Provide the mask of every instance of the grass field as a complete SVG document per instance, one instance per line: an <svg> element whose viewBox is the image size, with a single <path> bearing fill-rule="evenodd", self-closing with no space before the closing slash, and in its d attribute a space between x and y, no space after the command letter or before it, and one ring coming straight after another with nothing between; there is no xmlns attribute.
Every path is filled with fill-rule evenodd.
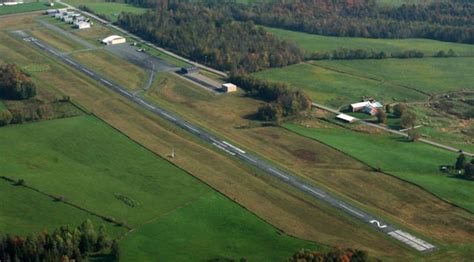
<svg viewBox="0 0 474 262"><path fill-rule="evenodd" d="M0 160L0 172L16 179L23 178L27 184L55 195L62 195L67 200L93 211L119 220L138 228L147 221L154 220L155 232L159 237L143 245L130 247L127 242L145 236L149 236L150 231L145 228L131 234L132 240L124 240L125 250L134 250L127 261L133 261L137 251L144 260L155 258L166 260L174 254L181 253L183 260L192 261L198 253L203 261L215 256L230 256L236 258L252 254L257 261L270 255L274 259L283 260L301 247L321 248L315 244L278 234L275 229L186 173L130 141L118 132L90 116L84 116L67 119L49 121L26 125L8 127L0 129L0 140L13 142L3 144L1 151L8 150L8 156ZM115 196L118 193L137 203L131 206ZM208 247L200 250L203 246L184 244L189 237L191 242L208 243ZM212 234L205 234L209 228L219 229ZM69 219L68 213L58 220ZM26 196L23 202L31 204ZM278 245L278 253L272 249ZM195 222L190 224L185 217ZM174 223L174 228L170 227L169 222ZM264 239L268 245L260 244ZM181 215L181 220L173 218ZM81 218L77 217L73 222ZM178 228L183 230L172 230Z"/></svg>
<svg viewBox="0 0 474 262"><path fill-rule="evenodd" d="M441 50L447 51L452 48L459 56L474 56L474 50L473 45L444 42L426 39L378 39L351 37L337 37L325 36L274 28L264 27L270 32L283 39L294 42L304 50L308 52L331 52L339 48L356 49L373 50L378 52L383 51L389 54L393 52L398 52L415 49L423 52L427 56L432 56L437 52Z"/></svg>
<svg viewBox="0 0 474 262"><path fill-rule="evenodd" d="M382 81L413 88L429 93L440 93L464 90L474 90L474 58L447 58L443 59L435 58L427 58L425 59L401 59L373 60L365 60L351 61L347 60L341 61L320 61L312 62L316 65L325 67L356 76L374 78Z"/></svg>
<svg viewBox="0 0 474 262"><path fill-rule="evenodd" d="M72 207L60 202L57 202L50 198L42 194L20 186L15 186L6 180L0 179L0 197L2 200L2 205L0 205L0 236L7 233L26 236L31 233L36 234L46 230L50 231L62 225L79 226L84 220L89 219L93 222L95 226L106 225L109 233L113 236L117 236L126 232L123 228L119 228L111 225L100 219L85 212Z"/></svg>
<svg viewBox="0 0 474 262"><path fill-rule="evenodd" d="M474 197L471 193L474 189L474 183L461 179L447 176L439 172L439 165L449 165L454 163L457 156L457 154L443 150L421 143L408 143L406 139L395 136L359 133L339 128L315 129L307 128L297 125L287 124L285 127L295 132L317 140L334 147L346 153L369 164L374 167L379 167L384 171L411 182L420 186L442 198L474 212Z"/></svg>
<svg viewBox="0 0 474 262"><path fill-rule="evenodd" d="M17 13L23 13L27 12L45 10L51 8L48 4L48 2L46 1L42 1L38 2L27 3L11 6L0 6L0 15L3 15ZM55 8L60 8L65 7L59 3L55 3Z"/></svg>
<svg viewBox="0 0 474 262"><path fill-rule="evenodd" d="M77 6L85 6L91 9L94 13L99 15L104 16L110 21L114 22L118 20L118 15L123 12L131 13L136 14L140 14L145 13L147 9L138 7L128 4L111 2L92 0L81 1L77 0L68 0L64 1L72 5Z"/></svg>
<svg viewBox="0 0 474 262"><path fill-rule="evenodd" d="M428 97L415 91L405 88L393 85L389 82L377 79L368 78L363 76L359 77L309 64L299 64L291 66L267 70L254 74L258 77L280 82L289 83L292 87L305 90L312 98L316 102L337 108L344 107L350 104L358 101L364 96L371 96L383 102L402 101L410 102L424 100Z"/></svg>
<svg viewBox="0 0 474 262"><path fill-rule="evenodd" d="M164 261L207 261L211 258L228 258L237 259L244 257L251 261L282 261L293 251L297 251L303 246L319 249L321 248L309 242L297 241L293 238L283 235L267 224L243 211L241 207L234 205L230 205L228 200L219 194L212 193L198 199L191 204L171 212L144 226L124 239L122 243L124 250L124 261L145 261L151 258L160 258ZM157 243L159 247L155 248Z"/></svg>
<svg viewBox="0 0 474 262"><path fill-rule="evenodd" d="M109 79L113 79L114 81L130 90L138 90L144 87L148 79L148 73L143 69L106 51L99 50L95 51L79 52L72 55L76 60L101 74Z"/></svg>
<svg viewBox="0 0 474 262"><path fill-rule="evenodd" d="M54 48L60 51L64 52L68 52L81 49L85 48L81 45L73 41L62 35L59 35L56 33L46 29L41 29L43 30L37 30L31 31L31 35L45 42L50 45Z"/></svg>

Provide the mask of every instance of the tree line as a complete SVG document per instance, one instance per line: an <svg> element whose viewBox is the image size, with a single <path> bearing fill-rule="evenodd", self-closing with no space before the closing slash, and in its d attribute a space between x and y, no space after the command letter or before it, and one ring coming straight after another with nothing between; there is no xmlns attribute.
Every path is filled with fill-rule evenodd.
<svg viewBox="0 0 474 262"><path fill-rule="evenodd" d="M202 3L189 3L185 1L176 1L164 8L158 8L141 15L123 13L119 16L118 25L154 43L172 50L188 58L222 70L246 72L253 72L272 67L278 67L301 62L304 57L303 51L294 44L280 39L260 27L256 27L251 21L242 23L234 21L227 12L223 13L220 9L212 8ZM156 3L164 3L162 0Z"/></svg>
<svg viewBox="0 0 474 262"><path fill-rule="evenodd" d="M272 82L254 77L249 75L238 74L234 74L229 77L229 81L235 84L244 90L248 96L256 98L267 102L266 104L259 108L256 115L259 120L266 121L279 121L283 118L297 115L302 112L310 110L312 102L308 95L302 91L298 90L294 90L286 84Z"/></svg>
<svg viewBox="0 0 474 262"><path fill-rule="evenodd" d="M83 261L87 261L88 256L92 254L108 254L112 261L118 261L120 258L120 249L117 242L112 240L106 231L104 226L100 226L96 233L94 226L90 220L86 220L78 227L74 228L67 226L62 226L58 228L51 233L43 232L35 236L31 235L25 237L6 234L0 237L0 261L9 262L13 262L22 261L26 262L47 261L74 261L78 262Z"/></svg>
<svg viewBox="0 0 474 262"><path fill-rule="evenodd" d="M387 53L383 51L378 52L373 50L357 49L339 48L331 52L314 52L309 55L306 59L313 60L327 60L331 59L338 60L370 59L376 59L397 58L401 59L412 58L422 58L426 55L422 52L417 50L409 50L397 52ZM434 54L435 57L453 57L457 55L451 49L447 52L442 50Z"/></svg>
<svg viewBox="0 0 474 262"><path fill-rule="evenodd" d="M382 8L377 5L375 0L301 0L297 1L276 0L253 4L223 3L214 4L225 11L238 21L253 21L258 24L321 35L355 37L386 38L425 38L451 42L474 43L474 20L472 16L474 12L474 3L470 1L455 1L437 2L427 5L409 5L405 4L399 7L388 7Z"/></svg>

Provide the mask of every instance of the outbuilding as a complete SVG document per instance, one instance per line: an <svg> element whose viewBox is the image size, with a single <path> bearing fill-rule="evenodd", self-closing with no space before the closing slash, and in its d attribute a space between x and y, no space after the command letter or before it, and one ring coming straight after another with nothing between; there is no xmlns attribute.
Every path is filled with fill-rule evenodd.
<svg viewBox="0 0 474 262"><path fill-rule="evenodd" d="M357 119L351 116L344 114L340 114L336 116L336 118L349 123L355 122Z"/></svg>
<svg viewBox="0 0 474 262"><path fill-rule="evenodd" d="M222 85L221 90L226 93L232 92L236 92L237 90L237 86L231 83L226 83Z"/></svg>
<svg viewBox="0 0 474 262"><path fill-rule="evenodd" d="M90 28L91 26L91 24L87 22L82 21L78 21L80 22L77 22L74 24L77 29L83 29Z"/></svg>
<svg viewBox="0 0 474 262"><path fill-rule="evenodd" d="M126 42L126 39L123 37L116 35L112 35L108 37L103 39L101 42L106 45L110 45L121 44Z"/></svg>

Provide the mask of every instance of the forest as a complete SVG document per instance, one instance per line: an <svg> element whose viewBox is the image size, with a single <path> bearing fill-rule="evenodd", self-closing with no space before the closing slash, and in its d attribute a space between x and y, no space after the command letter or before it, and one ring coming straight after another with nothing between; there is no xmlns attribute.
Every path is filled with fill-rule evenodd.
<svg viewBox="0 0 474 262"><path fill-rule="evenodd" d="M474 20L472 16L474 12L474 2L468 0L436 1L431 4L405 4L398 7L379 7L374 0L301 0L295 1L281 0L267 1L262 3L240 4L235 1L202 0L201 2L208 7L236 20L245 22L252 21L257 24L322 35L335 36L382 38L425 38L451 42L474 43ZM156 7L161 10L166 9L174 10L182 2L190 2L183 0L126 0L125 2L145 7Z"/></svg>
<svg viewBox="0 0 474 262"><path fill-rule="evenodd" d="M158 8L155 12L150 11L142 15L135 15L128 13L122 13L119 18L118 25L146 39L159 45L172 50L192 60L197 61L222 70L246 72L253 72L272 67L278 67L301 62L304 57L303 52L294 44L281 40L250 22L239 23L218 9L213 9L203 4L188 3L182 2L171 5L166 8Z"/></svg>

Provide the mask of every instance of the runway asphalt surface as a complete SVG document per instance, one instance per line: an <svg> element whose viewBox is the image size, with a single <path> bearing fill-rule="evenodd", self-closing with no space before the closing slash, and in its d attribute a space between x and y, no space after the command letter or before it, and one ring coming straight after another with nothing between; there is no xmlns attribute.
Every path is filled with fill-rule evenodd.
<svg viewBox="0 0 474 262"><path fill-rule="evenodd" d="M16 31L15 33L25 41L31 43L47 54L52 55L63 62L92 78L118 93L124 97L189 132L228 154L260 169L270 175L292 186L297 189L310 195L317 200L326 203L350 216L399 241L420 252L430 252L436 250L435 246L400 229L397 226L389 224L378 218L349 203L345 202L339 198L319 188L306 182L294 175L284 171L274 166L268 162L254 155L250 154L234 145L213 135L193 124L159 107L148 102L142 98L135 95L113 81L105 78L70 58L66 56L44 43L32 37L21 31Z"/></svg>

